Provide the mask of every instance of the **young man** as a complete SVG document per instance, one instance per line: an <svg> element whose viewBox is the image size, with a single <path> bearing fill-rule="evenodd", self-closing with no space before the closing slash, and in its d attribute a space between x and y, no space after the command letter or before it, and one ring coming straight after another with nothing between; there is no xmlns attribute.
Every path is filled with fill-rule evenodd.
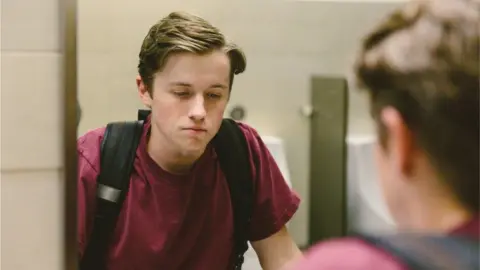
<svg viewBox="0 0 480 270"><path fill-rule="evenodd" d="M239 48L226 42L220 31L203 19L189 14L176 12L168 15L152 27L143 42L139 56L137 83L140 99L152 111L146 121L137 152L129 188L107 254L107 269L118 270L190 269L219 270L232 269L234 236L233 214L228 185L218 161L215 149L210 142L219 130L230 95L234 75L244 71L246 64L244 55ZM300 252L284 226L297 210L300 200L286 184L274 160L255 130L247 125L238 123L247 141L255 192L253 212L248 230L248 238L256 252L264 269L279 269L300 256ZM87 133L78 139L78 229L80 257L82 257L90 236L95 210L96 183L100 168L100 145L106 128L100 128Z"/></svg>
<svg viewBox="0 0 480 270"><path fill-rule="evenodd" d="M364 40L356 67L356 74L363 88L368 92L371 104L371 113L377 125L378 142L376 150L376 159L380 183L389 209L402 235L411 235L418 240L421 235L465 237L476 242L479 238L479 71L480 66L479 41L480 3L472 0L423 0L410 2L394 13ZM311 249L294 269L309 270L351 269L364 270L379 269L388 270L409 268L402 259L360 237L350 237L343 239L335 239L321 243ZM431 260L439 260L444 254L432 254ZM434 268L427 269L465 269L461 268ZM454 260L462 260L461 255Z"/></svg>

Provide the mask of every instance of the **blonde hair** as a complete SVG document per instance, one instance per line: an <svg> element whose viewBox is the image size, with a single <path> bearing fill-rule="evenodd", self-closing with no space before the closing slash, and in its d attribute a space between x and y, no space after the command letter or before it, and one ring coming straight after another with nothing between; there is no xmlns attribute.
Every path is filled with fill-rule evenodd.
<svg viewBox="0 0 480 270"><path fill-rule="evenodd" d="M197 16L184 12L172 12L154 25L150 29L143 41L139 55L138 71L143 81L151 92L152 87L154 73L162 70L169 56L175 53L184 52L189 52L199 54L206 54L216 50L222 50L229 56L231 65L230 86L230 90L233 83L233 79L234 75L242 73L246 67L246 58L243 52L239 47L232 43L228 43L222 33L215 27L205 20Z"/></svg>

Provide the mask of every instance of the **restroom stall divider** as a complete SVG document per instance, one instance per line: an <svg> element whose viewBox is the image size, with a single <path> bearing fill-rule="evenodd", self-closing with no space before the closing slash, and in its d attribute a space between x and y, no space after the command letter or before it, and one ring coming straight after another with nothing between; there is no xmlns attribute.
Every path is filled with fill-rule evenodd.
<svg viewBox="0 0 480 270"><path fill-rule="evenodd" d="M64 115L63 122L63 136L64 184L64 192L63 217L64 221L63 242L63 269L70 270L76 270L78 265L77 238L77 150L76 146L77 134L77 0L59 0L60 22L60 32L62 56L62 80L64 89L63 96Z"/></svg>
<svg viewBox="0 0 480 270"><path fill-rule="evenodd" d="M326 76L312 76L311 81L311 99L313 111L311 116L310 135L311 144L310 151L310 208L309 241L310 245L320 241L335 237L345 236L347 229L347 183L346 178L347 172L347 148L346 141L348 122L348 86L346 78Z"/></svg>

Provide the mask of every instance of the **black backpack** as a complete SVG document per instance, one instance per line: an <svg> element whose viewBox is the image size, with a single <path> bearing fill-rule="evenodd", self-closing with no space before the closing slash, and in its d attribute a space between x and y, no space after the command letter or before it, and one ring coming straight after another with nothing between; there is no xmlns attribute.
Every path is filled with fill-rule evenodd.
<svg viewBox="0 0 480 270"><path fill-rule="evenodd" d="M101 169L97 181L96 211L91 236L80 263L80 270L104 270L106 256L111 238L124 200L128 193L129 184L137 149L143 130L143 124L150 111L140 110L138 114L138 121L108 123L101 146ZM239 270L244 262L244 253L248 250L247 233L253 208L254 196L254 189L247 143L244 135L234 120L228 119L223 119L220 129L212 141L221 167L229 186L234 219L234 236L235 240L234 249L234 269Z"/></svg>
<svg viewBox="0 0 480 270"><path fill-rule="evenodd" d="M476 270L480 269L480 252L478 239L462 236L426 234L406 233L398 233L390 235L382 235L356 234L356 236L370 244L390 254L396 258L411 270Z"/></svg>

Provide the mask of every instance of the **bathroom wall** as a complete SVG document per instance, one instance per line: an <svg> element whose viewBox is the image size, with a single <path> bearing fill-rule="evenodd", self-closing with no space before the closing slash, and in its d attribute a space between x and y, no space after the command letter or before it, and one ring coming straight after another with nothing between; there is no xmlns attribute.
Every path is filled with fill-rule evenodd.
<svg viewBox="0 0 480 270"><path fill-rule="evenodd" d="M308 242L309 170L309 120L300 114L300 106L310 103L310 78L313 74L350 76L350 67L360 38L371 26L395 7L398 3L263 1L244 0L240 1L207 0L202 1L144 0L106 0L102 1L82 0L79 4L78 36L79 68L79 95L84 114L79 129L80 135L89 129L104 125L109 121L136 118L136 109L141 107L135 87L137 56L142 41L150 26L171 11L180 10L192 12L204 17L217 26L233 41L243 47L247 56L247 71L235 79L230 105L242 104L247 110L247 121L263 135L279 136L285 140L293 188L299 192L303 199L302 207L292 221L290 228L298 244L303 245ZM372 133L371 122L367 114L365 97L351 88L349 133Z"/></svg>
<svg viewBox="0 0 480 270"><path fill-rule="evenodd" d="M10 270L53 270L62 269L63 253L63 196L62 123L63 107L61 99L63 89L61 85L61 70L59 0L1 0L1 113L0 117L1 187L1 269Z"/></svg>

